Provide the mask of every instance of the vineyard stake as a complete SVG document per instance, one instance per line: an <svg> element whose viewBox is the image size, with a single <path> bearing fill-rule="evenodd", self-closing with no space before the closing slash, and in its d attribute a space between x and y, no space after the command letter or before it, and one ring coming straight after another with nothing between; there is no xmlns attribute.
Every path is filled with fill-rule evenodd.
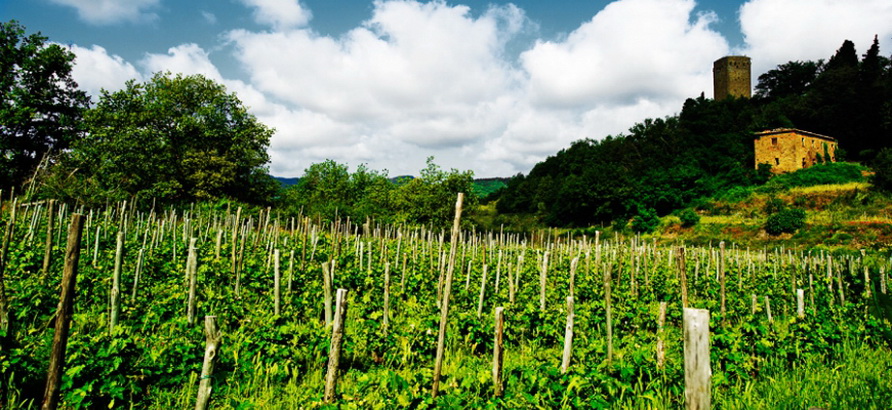
<svg viewBox="0 0 892 410"><path fill-rule="evenodd" d="M63 272L61 297L55 317L55 329L46 386L41 409L48 409L52 410L57 409L60 384L65 365L65 352L67 345L70 323L73 311L73 306L80 253L80 244L83 228L83 214L72 214L68 235Z"/></svg>
<svg viewBox="0 0 892 410"><path fill-rule="evenodd" d="M205 323L206 345L196 403L195 410L204 410L207 406L211 393L211 378L213 374L215 363L218 356L218 352L222 339L222 334L216 326L216 316L205 316Z"/></svg>
<svg viewBox="0 0 892 410"><path fill-rule="evenodd" d="M455 208L455 215L452 229L450 253L450 257L444 290L443 299L441 305L441 313L437 343L437 348L435 362L432 389L432 397L436 398L438 394L445 343L446 322L448 315L448 309L452 283L452 277L454 268L456 248L460 240L460 221L462 209L463 193L458 193Z"/></svg>
<svg viewBox="0 0 892 410"><path fill-rule="evenodd" d="M477 315L479 317L482 315L484 300L487 277L488 265L484 263L483 268L481 282L479 296Z"/></svg>
<svg viewBox="0 0 892 410"><path fill-rule="evenodd" d="M384 283L384 313L382 321L383 321L382 325L385 330L389 326L390 308L390 261L386 262L385 261Z"/></svg>
<svg viewBox="0 0 892 410"><path fill-rule="evenodd" d="M131 305L135 304L136 295L143 262L144 254L144 249L140 249L138 256L137 263L134 276L131 297L130 301Z"/></svg>
<svg viewBox="0 0 892 410"><path fill-rule="evenodd" d="M323 262L322 265L324 298L324 314L325 326L328 327L332 322L332 287L331 274L329 262Z"/></svg>
<svg viewBox="0 0 892 410"><path fill-rule="evenodd" d="M502 380L504 351L503 339L504 329L504 307L498 307L495 309L494 330L495 334L494 338L493 361L493 374L494 396L500 398L503 394L503 384Z"/></svg>
<svg viewBox="0 0 892 410"><path fill-rule="evenodd" d="M709 311L703 309L683 308L684 334L685 387L685 399L686 409L711 409L711 379L709 333Z"/></svg>
<svg viewBox="0 0 892 410"><path fill-rule="evenodd" d="M663 370L665 366L665 360L664 341L665 333L664 328L666 316L667 302L659 302L659 309L658 323L657 338L656 352L657 368Z"/></svg>
<svg viewBox="0 0 892 410"><path fill-rule="evenodd" d="M564 343L561 366L561 373L565 374L569 368L571 356L573 335L574 317L574 297L569 295L566 299L567 309L567 315L565 333Z"/></svg>
<svg viewBox="0 0 892 410"><path fill-rule="evenodd" d="M604 272L604 298L606 319L607 343L607 356L608 364L612 362L613 352L613 347L612 340L613 336L612 327L612 318L611 295L611 271L612 267L608 267Z"/></svg>
<svg viewBox="0 0 892 410"><path fill-rule="evenodd" d="M544 311L546 302L546 295L547 273L549 252L547 250L544 254L540 271L540 311Z"/></svg>
<svg viewBox="0 0 892 410"><path fill-rule="evenodd" d="M8 250L14 234L16 217L17 199L13 199L10 217L7 224L2 250L0 253L0 327L4 332L8 332L10 328L10 316L9 307L6 295L5 284L5 268L8 262L9 253Z"/></svg>
<svg viewBox="0 0 892 410"><path fill-rule="evenodd" d="M54 220L55 214L54 210L55 206L55 200L49 200L47 207L47 227L45 245L45 250L42 268L42 272L45 278L49 273L49 268L51 261L51 256L53 244L53 240Z"/></svg>
<svg viewBox="0 0 892 410"><path fill-rule="evenodd" d="M804 318L805 314L804 309L804 290L802 289L797 289L796 293L797 299L797 315L800 319Z"/></svg>
<svg viewBox="0 0 892 410"><path fill-rule="evenodd" d="M344 334L344 329L347 307L347 289L338 289L336 294L337 302L331 339L330 346L329 356L325 380L324 399L324 403L332 403L336 395L339 361Z"/></svg>
<svg viewBox="0 0 892 410"><path fill-rule="evenodd" d="M281 286L280 263L280 249L275 249L273 253L274 281L274 314L278 317L281 313Z"/></svg>
<svg viewBox="0 0 892 410"><path fill-rule="evenodd" d="M116 238L116 245L115 262L114 266L112 286L110 294L110 307L111 309L109 325L109 331L111 332L118 323L120 312L120 295L121 293L120 286L123 257L124 235L124 231L118 231Z"/></svg>

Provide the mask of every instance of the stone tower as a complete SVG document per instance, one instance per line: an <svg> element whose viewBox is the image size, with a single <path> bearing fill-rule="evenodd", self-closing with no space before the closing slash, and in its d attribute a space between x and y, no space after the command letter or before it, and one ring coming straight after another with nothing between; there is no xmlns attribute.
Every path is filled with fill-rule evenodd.
<svg viewBox="0 0 892 410"><path fill-rule="evenodd" d="M713 72L714 82L714 100L722 100L729 96L751 98L751 61L749 57L741 56L726 56L714 62Z"/></svg>

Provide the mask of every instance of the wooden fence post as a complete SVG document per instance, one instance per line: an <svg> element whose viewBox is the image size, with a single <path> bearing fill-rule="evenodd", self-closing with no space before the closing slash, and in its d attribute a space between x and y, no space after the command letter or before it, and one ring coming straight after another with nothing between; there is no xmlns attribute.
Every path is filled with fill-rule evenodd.
<svg viewBox="0 0 892 410"><path fill-rule="evenodd" d="M281 286L280 263L280 249L275 249L273 254L274 262L273 260L274 274L274 314L278 317L281 313Z"/></svg>
<svg viewBox="0 0 892 410"><path fill-rule="evenodd" d="M702 309L684 308L683 312L684 332L685 387L685 397L686 409L711 409L711 379L709 332L709 311Z"/></svg>
<svg viewBox="0 0 892 410"><path fill-rule="evenodd" d="M196 403L195 410L204 410L207 406L211 393L211 381L218 352L222 339L222 335L216 325L216 316L205 316L205 323L206 345L205 352Z"/></svg>
<svg viewBox="0 0 892 410"><path fill-rule="evenodd" d="M330 403L334 401L336 394L340 353L344 335L344 331L347 307L347 289L338 289L336 293L336 310L334 318L326 376L325 380L324 403Z"/></svg>
<svg viewBox="0 0 892 410"><path fill-rule="evenodd" d="M73 306L80 253L80 244L83 228L83 214L72 214L68 235L63 272L61 297L56 314L53 344L45 391L42 405L42 409L56 409L58 404L59 387L65 365L65 355L71 318L73 311Z"/></svg>
<svg viewBox="0 0 892 410"><path fill-rule="evenodd" d="M804 289L797 289L797 315L800 319L805 317L804 304Z"/></svg>

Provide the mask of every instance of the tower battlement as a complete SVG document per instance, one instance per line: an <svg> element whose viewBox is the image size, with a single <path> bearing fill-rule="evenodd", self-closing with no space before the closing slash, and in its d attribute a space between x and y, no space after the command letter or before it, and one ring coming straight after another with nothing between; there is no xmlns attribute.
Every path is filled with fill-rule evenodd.
<svg viewBox="0 0 892 410"><path fill-rule="evenodd" d="M714 62L713 70L714 86L714 100L722 100L730 96L749 98L751 97L751 61L749 57L741 56L726 56Z"/></svg>

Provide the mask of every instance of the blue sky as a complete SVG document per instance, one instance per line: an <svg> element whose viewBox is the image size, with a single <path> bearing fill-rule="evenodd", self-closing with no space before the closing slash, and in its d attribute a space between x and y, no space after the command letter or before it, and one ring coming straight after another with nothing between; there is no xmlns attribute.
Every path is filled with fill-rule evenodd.
<svg viewBox="0 0 892 410"><path fill-rule="evenodd" d="M620 134L642 119L676 114L685 98L712 94L711 62L727 54L744 54L753 58L753 78L785 61L828 58L847 38L863 53L876 33L884 56L892 49L892 2L885 0L732 0L501 1L327 0L0 0L0 20L18 19L31 32L40 31L53 41L70 46L78 57L74 77L90 94L119 89L127 79L145 80L161 70L206 75L234 91L259 119L277 130L270 147L272 174L298 177L309 164L329 158L354 167L362 163L393 175L416 174L430 155L444 168L473 169L478 177L505 176L524 171L578 139Z"/></svg>

